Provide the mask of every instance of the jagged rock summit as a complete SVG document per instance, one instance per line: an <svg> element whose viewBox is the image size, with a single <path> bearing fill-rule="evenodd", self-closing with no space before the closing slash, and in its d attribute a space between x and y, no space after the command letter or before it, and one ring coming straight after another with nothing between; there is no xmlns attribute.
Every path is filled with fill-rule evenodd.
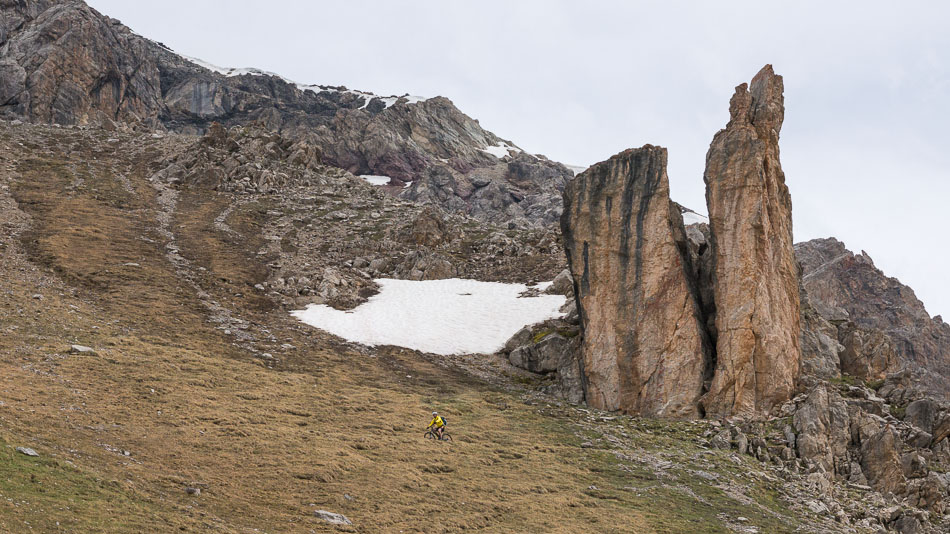
<svg viewBox="0 0 950 534"><path fill-rule="evenodd" d="M779 135L784 117L783 81L768 64L753 79L750 87L745 84L738 86L730 104L730 120L726 128L716 134L708 152L704 180L707 186L707 205L709 211L715 304L716 366L710 388L703 401L707 413L722 415L763 413L789 399L794 390L801 363L799 271L793 248L791 199L779 161Z"/></svg>
<svg viewBox="0 0 950 534"><path fill-rule="evenodd" d="M710 219L707 231L692 228L688 240L679 206L670 201L665 149L648 146L622 153L587 170L565 188L562 224L565 247L575 282L577 303L584 335L580 359L587 402L598 408L653 415L681 417L763 416L793 396L801 367L799 273L792 243L791 202L779 161L778 139L783 117L782 80L768 65L754 77L751 88L740 84L730 104L730 124L715 136L707 156L706 182Z"/></svg>
<svg viewBox="0 0 950 534"><path fill-rule="evenodd" d="M842 370L856 377L868 379L879 379L906 366L921 371L922 384L931 394L945 398L950 394L950 326L940 317L931 317L911 288L884 274L863 251L857 254L848 250L842 242L829 237L796 244L795 249L803 270L802 284L812 300L818 304L816 312L836 327L838 340L842 346L839 356Z"/></svg>
<svg viewBox="0 0 950 534"><path fill-rule="evenodd" d="M553 223L559 217L561 190L573 173L564 166L540 156L527 154L510 141L498 137L456 108L448 98L386 97L340 87L299 84L257 69L224 69L176 54L165 46L138 35L114 19L102 15L81 1L26 0L0 3L0 114L42 123L159 129L190 134L204 133L214 121L230 127L254 123L289 138L303 140L320 149L324 162L359 175L389 176L392 192L408 199L438 203L444 208L492 220L510 221L523 226Z"/></svg>
<svg viewBox="0 0 950 534"><path fill-rule="evenodd" d="M679 207L670 201L666 149L648 145L641 148L627 150L595 165L570 182L566 190L562 227L569 265L576 281L576 296L585 338L581 357L585 374L587 403L596 408L670 417L698 417L698 400L702 392L704 370L707 361L708 343L702 323L694 285L687 275L689 271L686 238Z"/></svg>

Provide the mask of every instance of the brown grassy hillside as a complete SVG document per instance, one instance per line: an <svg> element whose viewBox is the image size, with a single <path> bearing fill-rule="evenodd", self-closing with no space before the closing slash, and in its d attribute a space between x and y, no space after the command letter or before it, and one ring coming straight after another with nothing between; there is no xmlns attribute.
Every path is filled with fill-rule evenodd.
<svg viewBox="0 0 950 534"><path fill-rule="evenodd" d="M213 193L185 190L171 203L148 181L157 159L189 138L0 124L0 531L5 532L403 532L771 532L826 531L837 528L800 511L770 469L748 457L704 448L701 438L707 423L664 423L590 412L535 393L494 357L444 359L396 348L369 349L350 345L302 325L253 287L266 275L265 259L257 256L267 209L235 209L228 220L232 233L221 232L210 222L230 199ZM454 442L436 443L421 438L432 409L448 414ZM318 509L346 514L353 526L331 526L312 515ZM16 445L36 449L39 459L15 453ZM72 343L92 347L96 353L70 353ZM481 368L480 379L464 369Z"/></svg>

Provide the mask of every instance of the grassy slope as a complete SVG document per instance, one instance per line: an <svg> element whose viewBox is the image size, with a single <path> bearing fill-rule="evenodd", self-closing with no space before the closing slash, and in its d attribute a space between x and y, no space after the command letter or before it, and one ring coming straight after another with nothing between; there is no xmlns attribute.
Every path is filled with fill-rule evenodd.
<svg viewBox="0 0 950 534"><path fill-rule="evenodd" d="M627 418L608 419L481 382L408 350L361 351L301 327L250 290L264 271L252 254L256 237L219 236L209 222L220 206L214 196L183 194L174 224L182 254L200 267L201 287L249 322L258 348L272 352L278 361L261 359L209 321L195 290L170 266L157 225L154 191L146 182L152 140L122 137L119 143L105 143L106 132L79 133L46 129L33 146L7 157L6 177L21 208L32 216L32 229L17 242L6 241L0 269L0 530L11 532L140 532L144 531L297 532L348 530L363 532L580 532L725 532L740 514L765 532L793 532L798 522L776 498L779 490L757 473L761 465L693 444L701 428L689 423L658 423ZM430 410L444 411L452 422L454 443L435 443L420 438ZM354 521L354 527L332 527L311 516L317 508L342 513ZM241 232L256 227L258 211L238 209L230 225ZM67 354L74 341L97 348L97 355ZM38 460L11 452L15 445L33 446L43 456ZM14 147L13 134L0 130L1 149ZM184 493L187 485L203 489L198 497Z"/></svg>

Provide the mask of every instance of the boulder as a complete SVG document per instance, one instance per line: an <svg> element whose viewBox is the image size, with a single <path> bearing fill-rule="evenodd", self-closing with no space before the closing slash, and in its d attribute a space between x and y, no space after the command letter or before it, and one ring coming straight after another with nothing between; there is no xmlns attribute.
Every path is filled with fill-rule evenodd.
<svg viewBox="0 0 950 534"><path fill-rule="evenodd" d="M440 210L434 206L428 205L413 219L407 230L408 241L416 245L422 245L430 247L435 247L445 242L449 241L454 237L454 233L450 227L446 222Z"/></svg>
<svg viewBox="0 0 950 534"><path fill-rule="evenodd" d="M897 495L904 493L906 486L906 482L900 457L901 443L896 432L891 426L887 426L861 443L860 453L862 470L873 488L881 492Z"/></svg>
<svg viewBox="0 0 950 534"><path fill-rule="evenodd" d="M550 294L562 295L570 297L573 296L574 287L573 286L573 279L569 269L565 269L558 274L554 279L552 283L545 291L545 293Z"/></svg>
<svg viewBox="0 0 950 534"><path fill-rule="evenodd" d="M34 457L39 457L39 455L34 449L26 447L16 447L16 451L24 455Z"/></svg>
<svg viewBox="0 0 950 534"><path fill-rule="evenodd" d="M844 346L838 341L838 329L813 307L807 294L802 288L800 292L801 300L801 332L802 374L811 377L826 379L836 378L840 376L841 368L839 354L844 350Z"/></svg>
<svg viewBox="0 0 950 534"><path fill-rule="evenodd" d="M525 345L512 350L509 356L509 361L515 366L536 373L549 373L557 370L563 360L572 358L570 341L562 336L555 333L547 335L537 343Z"/></svg>
<svg viewBox="0 0 950 534"><path fill-rule="evenodd" d="M878 329L861 328L851 321L838 326L838 335L842 348L839 355L841 371L855 377L867 380L874 380L883 379L887 373L897 370L898 365L895 357L893 344L890 338Z"/></svg>
<svg viewBox="0 0 950 534"><path fill-rule="evenodd" d="M581 365L586 381L586 400L594 408L655 416L695 417L700 415L698 404L708 357L708 346L695 287L691 280L686 238L680 210L670 201L666 149L645 144L643 148L627 150L593 166L569 182L564 191L564 209L561 225L570 268L577 287L576 301L584 334Z"/></svg>
<svg viewBox="0 0 950 534"><path fill-rule="evenodd" d="M801 364L799 270L793 247L791 201L779 160L779 135L784 117L783 82L767 64L753 79L750 87L745 84L738 86L730 103L730 122L714 138L706 157L705 183L711 234L710 247L714 255L715 326L717 334L715 370L709 390L702 400L707 415L721 416L763 414L788 400L795 389Z"/></svg>
<svg viewBox="0 0 950 534"><path fill-rule="evenodd" d="M936 418L932 434L933 438L932 445L937 445L950 436L950 412L944 411Z"/></svg>
<svg viewBox="0 0 950 534"><path fill-rule="evenodd" d="M934 430L934 425L936 421L940 407L938 403L929 397L911 402L906 406L904 420L925 432L932 434Z"/></svg>
<svg viewBox="0 0 950 534"><path fill-rule="evenodd" d="M352 525L352 522L344 515L323 510L317 510L313 512L317 518L329 523L339 525Z"/></svg>
<svg viewBox="0 0 950 534"><path fill-rule="evenodd" d="M839 394L833 389L823 384L812 389L793 417L793 425L797 434L795 441L798 455L810 465L819 465L822 471L833 473L842 471L841 464L847 464L848 446L851 440L850 429L850 418L847 405Z"/></svg>

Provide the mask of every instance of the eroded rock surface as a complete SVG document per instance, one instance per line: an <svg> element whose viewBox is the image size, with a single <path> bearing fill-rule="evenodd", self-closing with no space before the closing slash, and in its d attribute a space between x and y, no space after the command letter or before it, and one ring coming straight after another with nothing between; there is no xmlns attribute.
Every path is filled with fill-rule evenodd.
<svg viewBox="0 0 950 534"><path fill-rule="evenodd" d="M800 304L798 266L793 250L791 201L779 160L778 140L784 116L783 79L766 66L753 79L750 87L745 84L738 86L730 104L730 120L726 128L717 133L708 152L705 175L714 267L713 280L716 308L715 325L717 334L716 365L710 388L703 401L707 414L723 416L766 412L790 398L794 390L800 367Z"/></svg>
<svg viewBox="0 0 950 534"><path fill-rule="evenodd" d="M669 200L666 149L648 145L638 149L629 149L587 170L568 184L564 194L564 212L561 221L567 255L577 291L576 297L584 333L581 361L585 378L587 403L596 408L659 416L694 417L699 415L697 400L702 392L707 345L695 289L690 281L686 237L679 208Z"/></svg>
<svg viewBox="0 0 950 534"><path fill-rule="evenodd" d="M866 253L854 254L835 238L814 240L796 244L796 252L803 269L803 285L813 300L823 304L818 310L825 316L839 323L839 339L846 349L842 354L842 369L858 377L876 379L907 365L922 370L923 385L934 394L946 398L950 391L950 326L939 317L931 317L912 289L880 271Z"/></svg>

